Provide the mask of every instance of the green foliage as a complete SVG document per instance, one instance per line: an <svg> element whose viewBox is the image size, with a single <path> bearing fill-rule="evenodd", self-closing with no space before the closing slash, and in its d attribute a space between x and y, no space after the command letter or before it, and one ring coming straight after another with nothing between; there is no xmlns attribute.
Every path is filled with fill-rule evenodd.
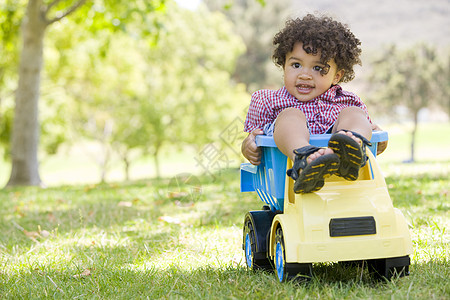
<svg viewBox="0 0 450 300"><path fill-rule="evenodd" d="M27 13L39 15L42 26L39 36L35 31L37 41L36 45L40 45L35 51L36 55L29 55L25 57L31 61L38 62L40 66L41 41L44 37L44 29L56 23L66 21L66 17L78 10L78 21L92 30L112 30L130 31L130 27L125 26L128 21L141 22L140 26L134 26L140 30L132 32L142 37L155 36L159 28L154 18L150 17L158 14L162 14L165 8L164 0L138 1L89 1L81 0L59 1L40 1L36 2L30 0ZM36 127L40 126L44 137L42 147L48 154L54 154L67 137L65 132L66 120L62 115L66 110L62 103L60 95L56 95L50 90L45 104L50 104L47 108L45 118L41 124L37 122L28 124L26 119L37 120L38 111L34 110L31 116L15 115L15 124L22 124L24 128L31 126L35 128L26 128L31 132L36 132L32 138L25 139L23 145L13 144L12 154L18 153L17 147L25 149L35 149L38 139ZM2 22L1 47L5 60L0 60L0 89L5 85L4 76L9 72L14 69L18 52L17 43L19 32L19 23L24 17L33 20L31 15L25 16L24 13L26 1L16 2L8 1L0 4L2 9L0 16ZM29 80L38 83L34 86L21 77L17 90L22 94L29 95L27 101L34 101L32 107L36 107L39 99L38 90L46 91L39 86L41 74L40 67ZM25 178L29 177L27 172L33 173L33 182L40 182L36 162L28 169L27 164L36 161L37 151L33 151L23 158L22 170L15 172L15 168L21 168L13 159L13 174L9 182L14 185L19 182L13 175L22 172ZM1 132L0 144L4 144L8 154L9 132ZM11 126L5 122L10 122L11 118L1 118L0 123L1 130L8 130ZM50 77L59 79L61 64L50 73ZM64 43L56 44L56 49L61 46L67 50L73 43ZM84 36L79 34L72 37L75 41ZM19 135L25 131L13 131L13 135ZM24 43L24 51L29 48L31 44ZM24 111L22 107L17 106L16 112ZM63 56L61 61L68 60L68 56ZM3 109L0 105L0 114L3 114ZM0 93L0 101L4 95ZM154 23L149 24L148 20Z"/></svg>
<svg viewBox="0 0 450 300"><path fill-rule="evenodd" d="M25 1L18 1L8 0L0 2L0 90L0 147L3 148L5 156L9 155L9 144L11 136L11 131L13 112L12 98L16 87L17 73L17 69L19 54L18 43L19 45L19 31L25 5Z"/></svg>
<svg viewBox="0 0 450 300"><path fill-rule="evenodd" d="M8 0L0 2L0 54L1 52L0 61L0 86L2 91L6 84L6 80L16 72L15 67L18 61L18 34L23 16L23 10L25 5L25 1L18 1ZM0 99L4 97L4 91L0 95Z"/></svg>
<svg viewBox="0 0 450 300"><path fill-rule="evenodd" d="M450 112L450 91L449 87L450 61L448 56L440 56L435 48L421 44L418 44L407 50L399 50L393 45L385 51L378 60L373 63L373 71L370 78L372 95L368 103L372 102L372 106L380 111L385 112L393 118L399 118L395 108L402 107L406 107L412 120L414 125L411 135L411 152L410 161L415 161L415 137L419 120L419 113L421 109L434 106Z"/></svg>
<svg viewBox="0 0 450 300"><path fill-rule="evenodd" d="M449 84L450 61L448 56L440 55L436 48L422 44L418 44L406 50L401 50L394 46L387 48L373 64L373 71L369 79L373 93L372 101L379 107L385 107L386 112L393 111L392 108L401 105L407 107L413 119L417 117L419 110L426 107L435 106L440 107L448 111L450 103Z"/></svg>
<svg viewBox="0 0 450 300"><path fill-rule="evenodd" d="M248 91L253 91L270 86L281 86L281 73L278 72L271 59L273 50L272 41L274 36L290 13L291 1L287 0L277 1L240 1L218 0L206 0L205 2L209 9L213 11L220 11L226 15L232 22L234 26L234 31L241 36L246 46L246 52L239 57L233 77L236 81L245 83Z"/></svg>
<svg viewBox="0 0 450 300"><path fill-rule="evenodd" d="M140 18L128 20L124 31L118 31L111 35L109 29L91 32L89 21L85 29L74 21L56 24L48 34L47 69L48 87L54 90L44 97L46 102L51 101L49 109L51 115L59 118L59 123L55 118L50 124L66 127L70 124L72 136L76 139L85 138L98 142L102 147L103 153L98 161L103 169L107 167L109 155L114 151L120 155L127 167L140 154L150 154L155 157L157 170L159 154L164 147L180 148L187 144L200 148L206 143L217 140L220 133L234 118L241 115L248 97L243 87L232 83L229 74L233 71L237 57L243 50L242 42L232 31L230 24L223 15L202 10L197 12L181 9L172 3L167 3L167 11L156 19L162 24L155 44L155 37L139 32ZM65 89L56 89L60 86Z"/></svg>
<svg viewBox="0 0 450 300"><path fill-rule="evenodd" d="M152 38L156 37L162 25L159 21L159 17L165 14L166 10L165 3L171 2L167 0L141 0L125 1L103 0L97 0L93 1L89 1L81 7L79 12L71 18L76 24L82 25L83 29L91 33L105 32L114 33L124 32L136 36Z"/></svg>
<svg viewBox="0 0 450 300"><path fill-rule="evenodd" d="M230 23L219 13L210 13L205 10L194 12L182 10L172 7L166 17L172 21L166 23L165 30L161 31L159 43L153 50L147 52L150 63L147 79L152 100L163 110L161 115L171 127L168 135L172 141L194 144L199 146L216 139L221 130L245 107L243 100L247 95L242 93L242 89L232 83L229 75L234 69L237 56L244 50L241 41L232 31Z"/></svg>
<svg viewBox="0 0 450 300"><path fill-rule="evenodd" d="M0 109L0 144L4 150L3 155L6 160L9 156L9 149L10 151L9 143L11 139L11 136L12 128L11 128L13 120L13 108L11 107L7 108L6 109L4 104Z"/></svg>
<svg viewBox="0 0 450 300"><path fill-rule="evenodd" d="M56 150L59 143L64 141L64 134L69 126L84 137L100 140L105 144L110 143L112 121L108 120L111 115L112 106L121 104L117 98L124 97L123 102L136 95L129 95L136 84L132 79L137 76L133 69L138 62L134 53L124 57L122 49L126 49L128 42L124 42L124 37L139 36L145 38L154 38L159 28L157 21L158 15L165 12L164 0L121 2L123 1L105 1L99 0L83 5L72 19L61 24L55 24L50 33L48 39L50 53L46 58L48 63L47 72L51 90L45 102L50 103L46 111L49 117L45 119L43 126L43 134L47 133L50 127L54 134L50 143L46 143L49 150ZM57 87L68 86L69 90L62 90ZM56 13L62 9L56 6ZM74 133L74 137L80 137ZM70 114L75 111L75 115Z"/></svg>
<svg viewBox="0 0 450 300"><path fill-rule="evenodd" d="M385 282L375 282L370 279L366 270L356 267L344 267L339 264L314 264L315 277L309 284L279 283L272 272L250 272L245 269L242 247L242 224L245 213L249 210L259 209L262 204L255 193L239 193L239 175L237 170L222 170L215 182L209 177L198 176L201 192L194 202L186 201L186 196L168 179L134 182L111 185L67 186L46 189L28 188L0 190L0 295L1 299L30 298L84 298L185 298L189 299L224 298L250 299L254 298L289 299L323 298L328 299L443 299L447 298L450 273L448 236L446 230L449 226L446 190L449 184L448 169L450 164L442 162L440 172L428 174L428 165L421 165L414 173L411 165L390 165L395 172L389 172L386 179L395 205L410 218L414 249L410 276Z"/></svg>
<svg viewBox="0 0 450 300"><path fill-rule="evenodd" d="M142 121L141 133L148 142L144 146L156 157L164 144L169 147L179 149L186 144L195 146L199 148L207 143L218 139L219 134L236 116L240 115L244 108L247 96L242 87L234 85L230 79L230 73L234 69L236 58L243 49L240 39L232 32L230 24L226 20L223 15L216 13L211 14L205 10L194 12L180 9L176 7L169 7L164 29L160 33L158 44L152 48L141 48L142 53L146 53L145 58L146 67L144 79L144 84L147 88L147 94L141 101L141 110L133 114Z"/></svg>

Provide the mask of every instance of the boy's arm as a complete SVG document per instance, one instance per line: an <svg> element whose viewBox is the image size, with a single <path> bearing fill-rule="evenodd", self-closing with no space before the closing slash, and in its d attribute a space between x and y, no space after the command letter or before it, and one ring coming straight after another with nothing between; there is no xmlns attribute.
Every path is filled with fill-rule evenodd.
<svg viewBox="0 0 450 300"><path fill-rule="evenodd" d="M261 161L261 148L257 147L255 139L257 135L261 135L264 132L260 129L254 129L243 141L241 147L241 151L244 156L248 161L254 165L259 165Z"/></svg>

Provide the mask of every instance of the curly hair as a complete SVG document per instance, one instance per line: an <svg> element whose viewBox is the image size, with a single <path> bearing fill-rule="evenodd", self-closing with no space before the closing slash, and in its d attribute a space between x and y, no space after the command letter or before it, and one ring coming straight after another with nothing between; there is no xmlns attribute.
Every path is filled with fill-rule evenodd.
<svg viewBox="0 0 450 300"><path fill-rule="evenodd" d="M283 68L285 64L287 54L293 50L295 43L301 42L306 53L316 55L320 52L320 62L325 65L333 58L337 66L338 70L344 70L344 75L339 82L350 82L355 76L353 68L355 64L361 65L361 61L359 57L361 53L360 47L361 43L359 39L354 36L347 26L326 16L319 17L309 14L302 18L291 19L286 22L286 26L274 36L273 43L275 47L273 58L275 64Z"/></svg>

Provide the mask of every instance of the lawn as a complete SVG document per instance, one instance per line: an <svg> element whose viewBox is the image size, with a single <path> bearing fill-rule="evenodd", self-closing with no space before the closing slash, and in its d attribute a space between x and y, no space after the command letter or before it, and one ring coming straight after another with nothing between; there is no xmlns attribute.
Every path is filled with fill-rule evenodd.
<svg viewBox="0 0 450 300"><path fill-rule="evenodd" d="M219 298L232 299L307 299L446 299L450 299L449 227L449 176L450 163L448 159L422 159L412 165L398 162L388 155L380 160L394 205L404 213L410 225L414 249L409 276L385 282L373 281L366 272L356 267L344 267L338 264L314 264L315 277L307 284L279 283L272 272L250 272L246 270L241 246L243 217L248 210L260 209L262 204L253 193L239 193L239 172L236 168L223 170L214 177L200 176L156 179L97 185L54 186L46 189L30 188L13 188L0 190L0 299L56 298L71 299L111 298L130 299L186 298L191 299ZM434 149L423 142L418 149Z"/></svg>

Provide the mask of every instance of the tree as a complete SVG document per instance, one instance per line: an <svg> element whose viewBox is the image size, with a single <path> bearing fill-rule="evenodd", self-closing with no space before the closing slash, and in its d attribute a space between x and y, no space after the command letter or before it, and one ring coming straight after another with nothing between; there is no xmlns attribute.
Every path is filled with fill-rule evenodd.
<svg viewBox="0 0 450 300"><path fill-rule="evenodd" d="M74 3L65 10L62 14L55 17L50 17L50 10L60 2L56 0L46 4L41 0L29 0L22 26L22 51L20 56L19 69L19 80L16 95L14 119L12 131L11 151L12 159L12 169L10 178L7 185L41 185L38 164L39 126L38 117L38 106L40 83L40 78L43 61L44 34L47 27L55 22L60 20L73 12L79 7L84 4L85 0L80 0Z"/></svg>
<svg viewBox="0 0 450 300"><path fill-rule="evenodd" d="M160 154L167 149L181 149L187 145L199 148L212 141L217 140L221 130L242 111L248 98L242 85L235 85L230 78L238 56L244 49L241 39L232 32L232 24L219 12L212 13L200 8L198 12L179 8L173 3L167 3L167 13L158 20L163 26L158 35L156 44L152 36L144 36L139 33L124 31L114 33L114 38L97 32L94 38L66 41L62 31L72 37L78 32L87 32L67 23L51 35L54 46L70 44L65 50L60 48L59 60L49 60L53 65L66 65L66 71L57 70L48 72L55 82L60 82L73 100L66 103L72 113L68 117L78 137L94 141L102 150L102 155L96 156L95 160L99 166L104 180L107 172L108 158L114 153L122 157L126 178L131 164L136 157L149 154L153 157L156 175L160 175ZM134 26L139 24L128 23Z"/></svg>
<svg viewBox="0 0 450 300"><path fill-rule="evenodd" d="M38 162L39 128L38 109L41 73L43 62L44 36L46 31L49 26L63 19L77 10L85 4L86 0L76 0L64 2L57 0L48 1L40 0L29 0L27 5L22 27L22 48L19 65L19 79L16 94L14 119L12 131L11 149L12 161L12 171L7 185L41 185ZM97 3L97 6L85 5L85 12L94 7L93 15L103 17L91 23L100 27L105 26L114 27L114 23L120 24L133 14L140 14L135 11L149 12L145 9L158 9L163 6L160 1L141 1L131 2L127 1L107 2L110 8L116 8L119 16L110 22L104 16L111 17L112 13L108 14L108 9L104 9L102 14L95 10L99 7L105 8L104 3Z"/></svg>
<svg viewBox="0 0 450 300"><path fill-rule="evenodd" d="M237 0L233 1L225 0L206 0L205 2L210 10L223 12L233 23L235 28L235 32L241 36L246 46L246 52L239 57L233 76L235 80L246 84L249 92L265 87L276 86L281 85L281 75L276 69L271 58L273 50L272 41L273 37L285 21L291 11L292 4L290 0L268 1L259 1Z"/></svg>
<svg viewBox="0 0 450 300"><path fill-rule="evenodd" d="M436 49L425 45L420 44L406 50L400 50L393 46L389 48L382 54L381 58L374 62L373 67L373 72L369 80L373 92L372 101L377 103L377 106L386 106L392 112L394 107L403 106L407 108L413 121L413 128L411 134L410 161L414 163L415 147L415 138L419 120L419 113L421 109L434 105L439 106L448 111L450 98L449 91L449 69L450 69L448 57L444 58L439 56Z"/></svg>
<svg viewBox="0 0 450 300"><path fill-rule="evenodd" d="M66 82L65 86L67 92L72 98L71 104L72 114L67 117L77 140L89 140L99 146L100 152L91 155L99 167L101 175L101 181L106 181L108 165L113 154L118 153L125 163L125 173L127 178L130 162L130 151L146 143L145 133L141 131L142 126L137 117L142 107L140 99L144 98L146 89L144 80L145 74L143 67L146 63L137 46L138 40L123 32L116 32L113 39L106 35L97 34L96 39L81 41L70 51L76 53L74 60L70 62L68 68L73 72L65 74L61 79ZM65 27L64 31L72 29Z"/></svg>
<svg viewBox="0 0 450 300"><path fill-rule="evenodd" d="M230 120L235 117L238 110L243 108L247 95L241 87L231 82L230 74L233 70L238 56L243 50L242 40L232 32L231 25L222 14L209 12L201 8L194 12L168 5L168 12L164 19L164 30L160 31L158 43L150 49L148 43L140 43L139 47L144 59L141 65L145 67L143 73L145 91L135 95L135 105L122 106L129 116L123 124L118 117L117 130L113 134L115 140L120 139L123 146L139 148L144 153L150 153L153 158L157 176L160 176L160 155L164 148L179 149L186 145L195 146L197 149L218 138L219 133ZM128 137L115 135L119 133L127 133ZM130 130L130 119L133 123L134 131Z"/></svg>

